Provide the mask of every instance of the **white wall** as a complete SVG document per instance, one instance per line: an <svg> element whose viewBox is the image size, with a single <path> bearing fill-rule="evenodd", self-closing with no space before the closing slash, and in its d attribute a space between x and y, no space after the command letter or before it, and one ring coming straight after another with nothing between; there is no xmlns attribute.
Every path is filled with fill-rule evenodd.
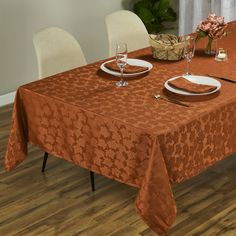
<svg viewBox="0 0 236 236"><path fill-rule="evenodd" d="M54 25L61 27L73 34L80 43L88 63L104 58L108 56L107 38L104 19L107 14L120 9L132 9L133 5L137 0L0 0L0 100L2 100L1 95L14 91L21 85L37 79L38 75L36 58L32 42L32 35L42 28ZM176 11L178 8L178 0L171 1Z"/></svg>
<svg viewBox="0 0 236 236"><path fill-rule="evenodd" d="M32 35L40 29L48 26L55 25L60 26L74 35L80 43L88 62L92 62L102 58L108 57L106 32L104 23L104 19L106 15L112 12L123 8L130 9L134 1L130 0L0 0L0 95L16 90L18 86L37 79L37 64L32 42Z"/></svg>

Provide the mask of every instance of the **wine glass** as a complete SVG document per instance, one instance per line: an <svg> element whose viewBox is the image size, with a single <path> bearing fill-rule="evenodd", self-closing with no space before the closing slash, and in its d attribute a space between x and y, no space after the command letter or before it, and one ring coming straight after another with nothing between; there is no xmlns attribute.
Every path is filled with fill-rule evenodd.
<svg viewBox="0 0 236 236"><path fill-rule="evenodd" d="M194 57L195 49L195 38L192 36L185 36L184 41L184 56L186 59L187 64L186 67L186 73L185 71L184 75L191 75L191 73L189 71L189 66L193 57Z"/></svg>
<svg viewBox="0 0 236 236"><path fill-rule="evenodd" d="M128 84L129 83L124 81L124 77L123 75L124 69L127 63L127 44L125 43L117 43L116 46L116 61L118 68L119 66L120 72L120 81L116 83L116 86L120 87L124 87L128 85Z"/></svg>

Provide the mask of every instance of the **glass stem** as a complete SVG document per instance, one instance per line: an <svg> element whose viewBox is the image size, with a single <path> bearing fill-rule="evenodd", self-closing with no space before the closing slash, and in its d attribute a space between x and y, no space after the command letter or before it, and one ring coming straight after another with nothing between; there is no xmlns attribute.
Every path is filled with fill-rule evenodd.
<svg viewBox="0 0 236 236"><path fill-rule="evenodd" d="M190 60L188 58L186 61L186 75L191 74L189 72L189 68Z"/></svg>
<svg viewBox="0 0 236 236"><path fill-rule="evenodd" d="M124 82L123 75L124 68L123 67L120 69L121 75L120 80L122 84Z"/></svg>

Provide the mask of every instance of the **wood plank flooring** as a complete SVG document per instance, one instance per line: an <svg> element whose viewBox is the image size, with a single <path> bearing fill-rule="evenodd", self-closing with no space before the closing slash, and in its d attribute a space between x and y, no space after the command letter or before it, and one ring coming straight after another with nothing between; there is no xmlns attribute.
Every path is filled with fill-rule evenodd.
<svg viewBox="0 0 236 236"><path fill-rule="evenodd" d="M0 107L0 158L1 162L0 173L0 236L79 236L151 236L155 235L137 215L134 208L134 201L137 193L136 189L96 175L96 190L93 194L90 189L89 172L79 167L62 160L49 156L45 174L41 174L43 152L35 147L30 148L27 160L12 172L6 173L3 168L3 157L6 146L10 125L12 106ZM170 231L168 236L236 236L236 155L224 159L212 168L184 183L173 186L174 195L177 203L178 211L176 222Z"/></svg>

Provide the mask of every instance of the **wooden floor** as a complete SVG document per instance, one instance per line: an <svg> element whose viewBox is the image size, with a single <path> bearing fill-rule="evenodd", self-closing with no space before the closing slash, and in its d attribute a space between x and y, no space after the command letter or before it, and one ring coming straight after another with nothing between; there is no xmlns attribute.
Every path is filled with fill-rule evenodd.
<svg viewBox="0 0 236 236"><path fill-rule="evenodd" d="M16 169L9 173L5 172L2 165L10 124L11 106L0 107L0 155L1 159L0 176L0 236L16 235L21 236L37 235L48 236L139 236L151 236L155 235L143 222L136 213L134 209L134 202L137 190L133 188L96 175L96 192L90 192L89 172L62 160L49 156L47 167L45 174L40 173L43 152L34 147L30 148L28 158ZM177 220L168 235L175 236L214 236L218 235L231 236L236 236L236 155L227 158L214 167L188 181L172 187L178 208Z"/></svg>

